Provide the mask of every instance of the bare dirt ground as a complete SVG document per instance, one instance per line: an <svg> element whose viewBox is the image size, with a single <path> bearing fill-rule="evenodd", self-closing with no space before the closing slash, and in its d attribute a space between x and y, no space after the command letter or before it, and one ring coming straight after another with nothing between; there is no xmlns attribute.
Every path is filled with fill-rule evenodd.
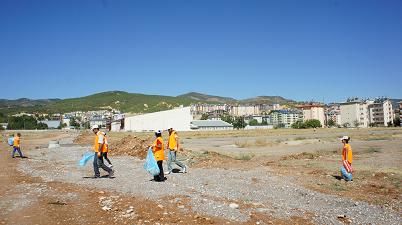
<svg viewBox="0 0 402 225"><path fill-rule="evenodd" d="M357 130L323 129L316 132L309 130L234 131L228 132L186 132L180 134L183 151L179 155L190 167L189 174L171 174L165 183L150 182L150 176L142 168L143 147L149 145L153 134L143 133L108 133L112 147L112 161L116 170L116 179L89 179L93 174L91 162L83 168L76 165L82 154L89 150L93 135L89 132L79 135L73 132L23 132L23 150L28 159L10 158L11 148L2 142L0 146L0 224L7 224L337 224L401 224L402 129L363 129ZM346 183L337 179L339 172L340 144L337 138L343 135L351 135L355 158L354 165L356 171L353 183ZM63 147L52 149L45 148L49 140L62 140Z"/></svg>

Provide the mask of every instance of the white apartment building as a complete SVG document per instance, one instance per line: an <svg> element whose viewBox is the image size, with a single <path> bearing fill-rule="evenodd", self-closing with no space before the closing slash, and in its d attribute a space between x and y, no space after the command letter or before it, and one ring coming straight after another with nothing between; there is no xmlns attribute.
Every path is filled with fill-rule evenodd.
<svg viewBox="0 0 402 225"><path fill-rule="evenodd" d="M325 119L324 106L319 104L306 104L308 105L303 105L298 107L301 108L303 113L303 121L315 119L320 121L321 125L324 126L325 124Z"/></svg>
<svg viewBox="0 0 402 225"><path fill-rule="evenodd" d="M260 115L262 110L261 109L261 105L237 105L235 106L230 106L228 109L230 115L235 116L241 116L256 115Z"/></svg>
<svg viewBox="0 0 402 225"><path fill-rule="evenodd" d="M369 110L368 106L374 102L372 101L365 101L355 100L349 102L341 103L340 106L341 125L347 125L350 127L362 127L368 127L370 122L369 117Z"/></svg>
<svg viewBox="0 0 402 225"><path fill-rule="evenodd" d="M302 120L302 114L296 111L286 110L279 110L277 111L272 111L270 115L269 116L269 120L267 120L268 124L270 124L276 126L283 124L285 128L291 128L292 124L298 121Z"/></svg>
<svg viewBox="0 0 402 225"><path fill-rule="evenodd" d="M393 121L395 116L394 111L392 106L392 102L388 99L378 99L374 101L374 103L369 106L369 112L370 122L371 124L375 124L377 126L388 126L388 124L393 124Z"/></svg>

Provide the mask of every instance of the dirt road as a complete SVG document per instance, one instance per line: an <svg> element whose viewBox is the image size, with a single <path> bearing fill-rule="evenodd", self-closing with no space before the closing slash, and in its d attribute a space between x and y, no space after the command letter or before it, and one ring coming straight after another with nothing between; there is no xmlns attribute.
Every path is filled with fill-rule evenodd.
<svg viewBox="0 0 402 225"><path fill-rule="evenodd" d="M27 159L11 159L8 151L1 151L0 167L1 197L0 195L1 223L6 224L221 224L339 224L349 223L366 224L400 224L402 214L397 210L345 195L339 196L339 192L327 192L306 185L298 179L311 181L314 185L318 182L335 184L337 188L355 190L358 182L348 183L331 178L330 172L323 170L324 174L308 174L312 169L323 168L320 163L327 164L338 157L326 154L313 156L312 158L293 158L280 160L282 164L273 163L269 160L241 160L230 159L219 161L222 156L209 153L200 153L205 157L214 165L214 161L222 162L220 166L196 166L191 168L188 174L171 174L165 183L157 183L150 181L151 177L142 169L143 160L127 156L116 156L112 158L116 171L116 179L89 179L93 172L90 164L85 167L78 167L77 162L88 147L71 144L72 136L60 136L62 147L49 149L42 147L50 139L44 138L41 148L26 149ZM400 205L400 195L396 194L395 204ZM201 139L196 141L194 149L202 145ZM363 160L367 160L372 155L361 155ZM1 143L1 149L9 149L5 145ZM191 143L186 143L186 148L192 148ZM307 163L318 167L305 167ZM202 160L199 155L192 160ZM204 143L212 143L207 138ZM399 152L399 147L391 151ZM305 168L306 174L300 169Z"/></svg>

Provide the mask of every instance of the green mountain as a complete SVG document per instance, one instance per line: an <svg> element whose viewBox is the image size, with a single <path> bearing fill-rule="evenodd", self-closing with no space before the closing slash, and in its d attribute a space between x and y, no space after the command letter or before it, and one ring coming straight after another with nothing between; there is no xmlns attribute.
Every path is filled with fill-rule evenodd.
<svg viewBox="0 0 402 225"><path fill-rule="evenodd" d="M203 102L220 103L233 103L237 102L237 100L233 98L216 96L203 94L201 93L193 92L191 92L186 94L177 96L177 97L184 98L188 98L198 102Z"/></svg>
<svg viewBox="0 0 402 225"><path fill-rule="evenodd" d="M291 103L295 103L295 101L283 98L284 97L278 96L258 96L258 97L246 99L240 101L241 104L270 104L268 105L275 104L280 104L282 105Z"/></svg>
<svg viewBox="0 0 402 225"><path fill-rule="evenodd" d="M194 92L174 97L170 96L150 95L122 92L124 91L109 91L78 98L62 99L32 100L28 99L6 100L0 100L0 114L7 115L20 112L35 113L62 113L76 111L88 111L106 109L116 109L123 112L138 113L154 112L173 108L181 105L188 106L194 103L216 103L249 104L253 103L262 104L268 104L277 103L281 104L293 101L278 97L259 97L240 101L232 98L208 95Z"/></svg>

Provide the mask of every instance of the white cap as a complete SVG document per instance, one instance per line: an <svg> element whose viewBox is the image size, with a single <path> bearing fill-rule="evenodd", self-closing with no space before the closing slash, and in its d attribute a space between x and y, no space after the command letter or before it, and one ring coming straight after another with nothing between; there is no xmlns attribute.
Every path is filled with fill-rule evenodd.
<svg viewBox="0 0 402 225"><path fill-rule="evenodd" d="M167 127L168 131L170 129L173 129L173 127L169 124Z"/></svg>
<svg viewBox="0 0 402 225"><path fill-rule="evenodd" d="M158 130L154 133L157 134L162 134L162 131L160 130Z"/></svg>
<svg viewBox="0 0 402 225"><path fill-rule="evenodd" d="M339 140L349 140L351 138L348 136L344 136Z"/></svg>
<svg viewBox="0 0 402 225"><path fill-rule="evenodd" d="M93 125L91 129L91 130L98 129L99 129L99 126L97 125Z"/></svg>

